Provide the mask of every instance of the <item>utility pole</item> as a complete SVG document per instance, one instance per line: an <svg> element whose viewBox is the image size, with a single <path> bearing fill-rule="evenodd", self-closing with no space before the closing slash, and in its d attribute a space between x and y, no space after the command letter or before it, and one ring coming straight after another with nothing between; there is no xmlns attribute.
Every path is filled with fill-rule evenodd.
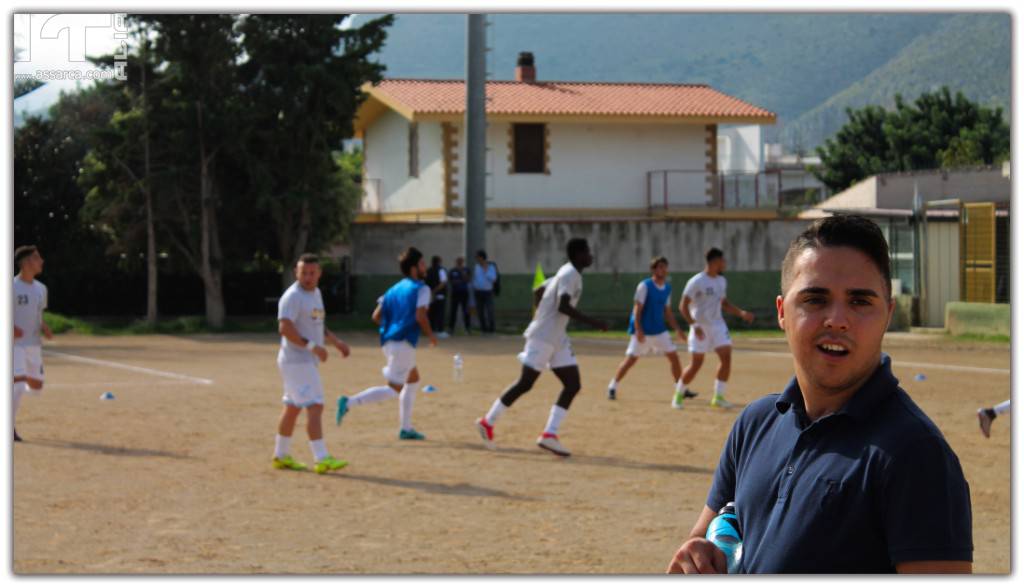
<svg viewBox="0 0 1024 588"><path fill-rule="evenodd" d="M486 227L485 223L486 209L485 197L486 181L486 99L485 92L486 70L486 23L484 14L468 14L467 26L466 77L466 114L465 118L466 158L465 208L464 219L464 244L466 264L472 266L476 251L486 248Z"/></svg>

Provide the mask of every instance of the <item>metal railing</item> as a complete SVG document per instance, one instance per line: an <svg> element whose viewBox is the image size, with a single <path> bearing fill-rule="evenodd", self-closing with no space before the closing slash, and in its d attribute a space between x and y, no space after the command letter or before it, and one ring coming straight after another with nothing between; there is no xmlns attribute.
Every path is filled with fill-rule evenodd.
<svg viewBox="0 0 1024 588"><path fill-rule="evenodd" d="M782 177L781 172L732 172L710 173L704 170L653 170L646 172L646 204L649 211L679 209L777 209L781 207Z"/></svg>

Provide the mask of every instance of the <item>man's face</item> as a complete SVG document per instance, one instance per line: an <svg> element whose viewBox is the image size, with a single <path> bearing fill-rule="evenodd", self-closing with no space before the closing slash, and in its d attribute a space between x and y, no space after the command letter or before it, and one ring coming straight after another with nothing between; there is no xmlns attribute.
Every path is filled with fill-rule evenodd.
<svg viewBox="0 0 1024 588"><path fill-rule="evenodd" d="M665 279L668 273L668 264L664 263L658 263L653 270L652 273L655 279L661 281Z"/></svg>
<svg viewBox="0 0 1024 588"><path fill-rule="evenodd" d="M575 260L573 260L575 265L582 269L592 266L594 260L591 251L588 246L581 251L577 255Z"/></svg>
<svg viewBox="0 0 1024 588"><path fill-rule="evenodd" d="M486 265L486 259L483 257L478 255L476 258L477 263L482 266Z"/></svg>
<svg viewBox="0 0 1024 588"><path fill-rule="evenodd" d="M316 288L321 276L321 266L317 263L309 263L301 261L296 265L295 275L297 280L302 288L306 290L312 290Z"/></svg>
<svg viewBox="0 0 1024 588"><path fill-rule="evenodd" d="M44 260L38 250L36 250L29 256L23 259L21 263L26 272L35 275L42 273L44 262Z"/></svg>
<svg viewBox="0 0 1024 588"><path fill-rule="evenodd" d="M461 257L458 257L456 260L456 267L460 267L459 268L463 267L464 261L465 260Z"/></svg>
<svg viewBox="0 0 1024 588"><path fill-rule="evenodd" d="M425 259L421 257L415 269L419 272L415 279L419 279L426 275L427 268Z"/></svg>
<svg viewBox="0 0 1024 588"><path fill-rule="evenodd" d="M716 274L721 274L725 272L726 266L726 261L724 256L715 259L708 263L709 269Z"/></svg>
<svg viewBox="0 0 1024 588"><path fill-rule="evenodd" d="M862 383L878 367L883 336L888 327L895 306L888 296L888 288L880 271L864 253L849 247L824 247L817 249L806 249L796 258L787 292L777 298L778 323L785 333L794 358L798 381L817 392L827 394L841 394Z"/></svg>

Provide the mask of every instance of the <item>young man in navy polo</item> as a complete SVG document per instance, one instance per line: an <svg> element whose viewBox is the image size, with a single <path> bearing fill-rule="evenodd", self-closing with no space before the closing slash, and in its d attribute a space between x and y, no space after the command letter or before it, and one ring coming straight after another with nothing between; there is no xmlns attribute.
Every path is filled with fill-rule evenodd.
<svg viewBox="0 0 1024 588"><path fill-rule="evenodd" d="M795 377L781 394L767 396L750 404L737 419L726 441L703 512L670 564L669 573L720 573L726 570L725 554L703 537L711 520L724 504L733 500L744 540L740 568L745 573L970 573L973 549L970 494L958 460L936 426L900 387L880 346L894 309L890 288L889 250L880 229L866 217L834 216L815 222L791 244L782 266L782 294L776 300L779 325L785 332L794 359Z"/></svg>
<svg viewBox="0 0 1024 588"><path fill-rule="evenodd" d="M615 400L618 385L641 355L657 353L665 356L669 361L675 389L674 397L683 395L682 369L676 347L672 340L672 332L676 333L680 340L686 341L686 336L677 323L671 305L672 288L668 280L668 259L661 255L650 262L651 276L641 281L636 288L628 330L631 336L626 352L626 357L619 366L615 375L609 383L607 394L608 400ZM682 408L682 403L673 402L673 407ZM697 395L688 391L688 398Z"/></svg>

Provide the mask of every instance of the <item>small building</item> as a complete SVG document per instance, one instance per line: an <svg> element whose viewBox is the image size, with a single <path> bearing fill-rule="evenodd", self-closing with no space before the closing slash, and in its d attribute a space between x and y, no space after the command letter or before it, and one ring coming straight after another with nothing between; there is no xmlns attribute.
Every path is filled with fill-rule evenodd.
<svg viewBox="0 0 1024 588"><path fill-rule="evenodd" d="M692 213L722 217L737 213L733 204L742 204L742 217L775 218L777 205L768 198L729 199L729 184L720 177L717 154L719 125L774 125L776 114L702 84L678 84L539 81L531 53L520 53L513 81L487 81L486 197L487 219L574 218L625 218ZM377 84L363 86L367 97L357 113L354 130L364 146L363 201L356 223L401 221L438 222L462 220L464 201L464 125L466 88L464 80L385 79Z"/></svg>

